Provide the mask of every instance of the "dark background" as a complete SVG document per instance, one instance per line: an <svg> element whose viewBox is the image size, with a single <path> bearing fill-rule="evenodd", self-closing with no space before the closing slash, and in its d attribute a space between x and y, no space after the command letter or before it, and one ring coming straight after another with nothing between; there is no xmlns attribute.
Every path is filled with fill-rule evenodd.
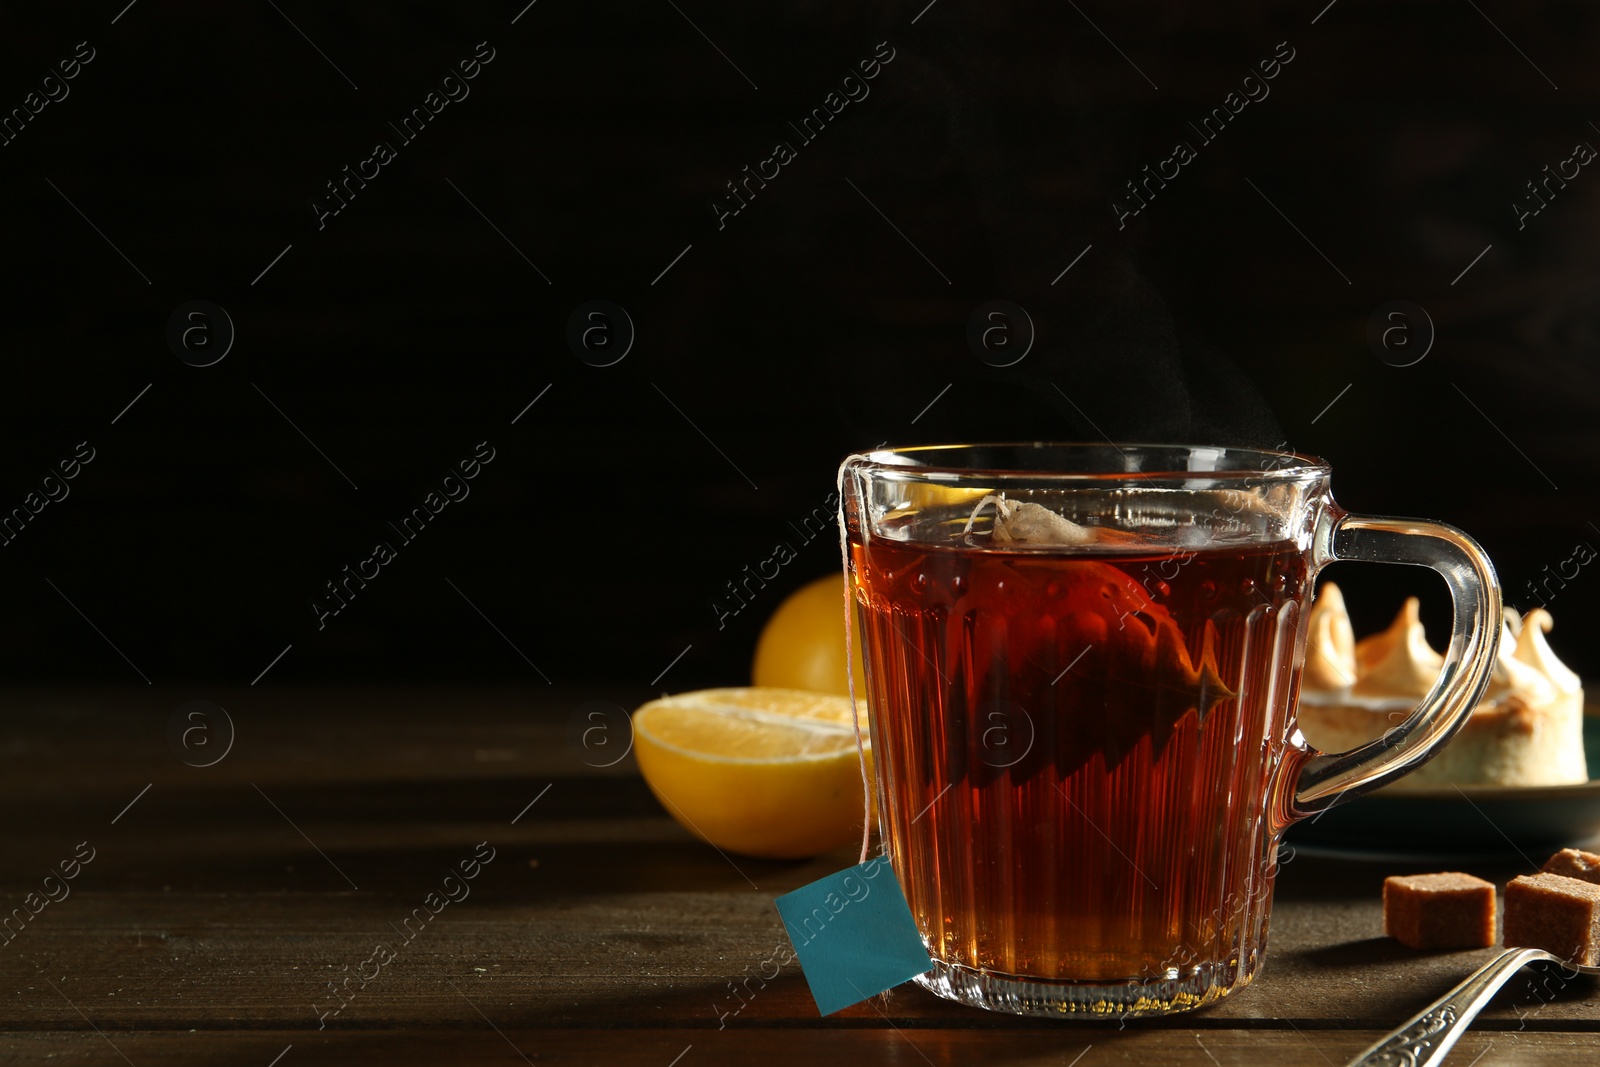
<svg viewBox="0 0 1600 1067"><path fill-rule="evenodd" d="M113 0L7 12L0 40L0 112L9 112L82 40L96 56L0 155L5 343L0 371L0 512L12 509L85 439L97 458L0 553L0 664L10 680L246 684L292 644L261 684L346 680L648 683L687 648L659 688L744 683L759 623L788 590L839 565L831 540L799 544L790 526L827 502L841 456L870 446L990 438L1280 443L1329 458L1344 507L1449 520L1478 536L1498 563L1511 603L1528 606L1527 581L1596 543L1600 177L1590 165L1520 232L1511 204L1580 140L1600 145L1595 89L1600 13L1577 3L1083 5L611 3L192 3ZM1425 591L1429 621L1443 623L1442 589L1424 571L1338 567L1361 633L1384 624L1407 592ZM638 334L625 359L605 368L580 361L565 340L568 315L592 298L626 307ZM224 306L237 332L227 358L203 369L181 363L165 339L173 309L198 298ZM973 309L997 297L1026 307L1038 341L1015 367L988 366L965 341ZM1368 317L1394 299L1422 305L1438 331L1426 359L1397 368L1367 344ZM1587 675L1600 670L1589 570L1552 598L1556 650ZM497 457L412 545L388 529L485 439ZM811 145L788 128L885 40L896 55ZM1210 145L1189 129L1285 40L1295 57ZM410 145L390 129L483 41L495 57ZM320 631L310 601L383 538L399 557ZM713 601L784 539L801 551L759 599L719 631ZM1121 231L1110 201L1182 138L1199 154ZM721 230L709 203L782 138L799 155ZM399 155L319 231L311 201L382 139Z"/></svg>

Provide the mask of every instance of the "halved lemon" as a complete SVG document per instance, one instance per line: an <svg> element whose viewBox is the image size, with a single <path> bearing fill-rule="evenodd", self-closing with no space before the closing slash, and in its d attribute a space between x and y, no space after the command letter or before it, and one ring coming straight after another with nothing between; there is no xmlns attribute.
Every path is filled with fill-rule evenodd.
<svg viewBox="0 0 1600 1067"><path fill-rule="evenodd" d="M860 838L862 829L863 791L848 697L781 688L742 687L701 690L650 701L633 713L635 754L646 783L670 814L686 829L721 849L757 857L791 859L810 857Z"/></svg>

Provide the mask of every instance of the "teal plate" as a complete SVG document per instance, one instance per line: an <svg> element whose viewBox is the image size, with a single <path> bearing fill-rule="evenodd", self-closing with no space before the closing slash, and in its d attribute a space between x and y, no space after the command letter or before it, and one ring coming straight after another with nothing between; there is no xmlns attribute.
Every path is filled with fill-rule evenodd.
<svg viewBox="0 0 1600 1067"><path fill-rule="evenodd" d="M1560 848L1582 846L1600 841L1600 781L1594 780L1600 761L1600 717L1590 715L1584 719L1584 746L1591 780L1587 784L1543 787L1468 786L1402 793L1379 791L1327 810L1319 816L1289 828L1287 842L1307 852L1358 856L1457 856L1468 858L1519 855L1538 866Z"/></svg>

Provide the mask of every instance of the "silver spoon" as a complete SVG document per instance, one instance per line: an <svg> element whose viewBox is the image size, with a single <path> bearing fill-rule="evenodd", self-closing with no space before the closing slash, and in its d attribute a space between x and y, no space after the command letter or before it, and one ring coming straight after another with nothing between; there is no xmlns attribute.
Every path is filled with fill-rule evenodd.
<svg viewBox="0 0 1600 1067"><path fill-rule="evenodd" d="M1441 1064L1448 1053L1473 1020L1508 980L1531 961L1553 961L1582 974L1600 975L1600 967L1571 964L1544 950L1533 948L1510 948L1497 956L1397 1029L1350 1061L1347 1067L1374 1067L1403 1064L1418 1067Z"/></svg>

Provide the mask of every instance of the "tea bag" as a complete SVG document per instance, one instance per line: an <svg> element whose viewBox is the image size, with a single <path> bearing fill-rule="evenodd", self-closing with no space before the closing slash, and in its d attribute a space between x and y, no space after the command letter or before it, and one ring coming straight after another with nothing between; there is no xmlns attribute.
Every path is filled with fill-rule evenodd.
<svg viewBox="0 0 1600 1067"><path fill-rule="evenodd" d="M1118 544L1139 540L1138 536L1126 531L1078 524L1050 509L1036 503L1008 501L1003 494L987 494L977 504L962 531L969 534L982 508L992 504L996 510L992 528L992 541L999 543L1045 544L1065 545Z"/></svg>
<svg viewBox="0 0 1600 1067"><path fill-rule="evenodd" d="M1090 735L1078 740L1084 759L1090 751L1101 751L1108 766L1116 765L1146 733L1156 753L1164 748L1178 722L1192 711L1201 726L1218 705L1237 696L1223 680L1217 662L1215 626L1205 622L1199 657L1194 657L1176 621L1141 583L1103 558L1074 556L1062 562L1055 577L1061 599L1074 607L1061 619L1058 632L1065 635L1061 656L1073 656L1073 647L1082 649L1075 678L1096 675L1124 683L1133 678L1150 693L1138 706L1109 714L1097 722ZM963 530L969 533L984 507L994 507L993 543L1072 546L1132 544L1148 540L1130 531L1079 524L1039 504L1006 500L1003 494L988 494L977 503Z"/></svg>

